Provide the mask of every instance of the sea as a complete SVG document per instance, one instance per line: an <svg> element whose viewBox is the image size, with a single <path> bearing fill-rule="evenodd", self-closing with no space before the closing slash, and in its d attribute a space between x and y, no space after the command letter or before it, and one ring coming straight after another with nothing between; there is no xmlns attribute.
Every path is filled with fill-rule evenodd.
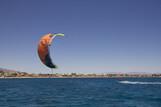
<svg viewBox="0 0 161 107"><path fill-rule="evenodd" d="M0 107L161 107L161 78L18 78L12 79L0 79Z"/></svg>

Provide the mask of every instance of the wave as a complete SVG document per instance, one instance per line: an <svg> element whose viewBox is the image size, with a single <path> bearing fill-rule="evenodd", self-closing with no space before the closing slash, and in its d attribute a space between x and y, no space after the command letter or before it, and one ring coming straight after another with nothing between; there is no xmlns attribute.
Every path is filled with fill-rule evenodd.
<svg viewBox="0 0 161 107"><path fill-rule="evenodd" d="M135 81L119 81L119 83L126 84L161 84L161 82L147 82Z"/></svg>

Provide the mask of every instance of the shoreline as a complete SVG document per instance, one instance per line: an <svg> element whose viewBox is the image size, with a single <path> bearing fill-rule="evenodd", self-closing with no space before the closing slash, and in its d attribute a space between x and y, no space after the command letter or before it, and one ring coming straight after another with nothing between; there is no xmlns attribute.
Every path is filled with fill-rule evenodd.
<svg viewBox="0 0 161 107"><path fill-rule="evenodd" d="M126 78L161 78L161 77L0 77L0 79L49 79L47 78L56 79L96 79L94 78L99 79L99 78L102 79L100 78L104 79L102 78L107 79L116 79L114 78L118 79L123 78L121 79Z"/></svg>
<svg viewBox="0 0 161 107"><path fill-rule="evenodd" d="M0 69L0 79L11 78L161 78L161 73L90 73L86 74L82 73L63 73L47 74L40 74L40 73L38 74L23 72L16 71L3 69Z"/></svg>

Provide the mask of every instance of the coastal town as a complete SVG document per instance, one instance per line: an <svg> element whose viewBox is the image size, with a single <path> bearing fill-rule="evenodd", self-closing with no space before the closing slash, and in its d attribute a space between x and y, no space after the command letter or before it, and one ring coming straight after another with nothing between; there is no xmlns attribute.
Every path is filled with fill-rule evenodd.
<svg viewBox="0 0 161 107"><path fill-rule="evenodd" d="M61 73L45 74L38 74L23 72L11 70L5 69L0 69L0 78L119 78L134 77L140 77L138 78L145 77L143 78L150 77L154 77L161 78L161 74L159 73L104 73L100 74L92 73L87 74L79 73Z"/></svg>

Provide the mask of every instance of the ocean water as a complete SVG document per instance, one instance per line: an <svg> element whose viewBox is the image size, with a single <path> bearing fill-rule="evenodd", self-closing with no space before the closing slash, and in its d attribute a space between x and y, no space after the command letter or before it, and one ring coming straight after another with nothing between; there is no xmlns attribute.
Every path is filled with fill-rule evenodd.
<svg viewBox="0 0 161 107"><path fill-rule="evenodd" d="M161 78L57 78L29 79L0 79L0 107L161 107Z"/></svg>

